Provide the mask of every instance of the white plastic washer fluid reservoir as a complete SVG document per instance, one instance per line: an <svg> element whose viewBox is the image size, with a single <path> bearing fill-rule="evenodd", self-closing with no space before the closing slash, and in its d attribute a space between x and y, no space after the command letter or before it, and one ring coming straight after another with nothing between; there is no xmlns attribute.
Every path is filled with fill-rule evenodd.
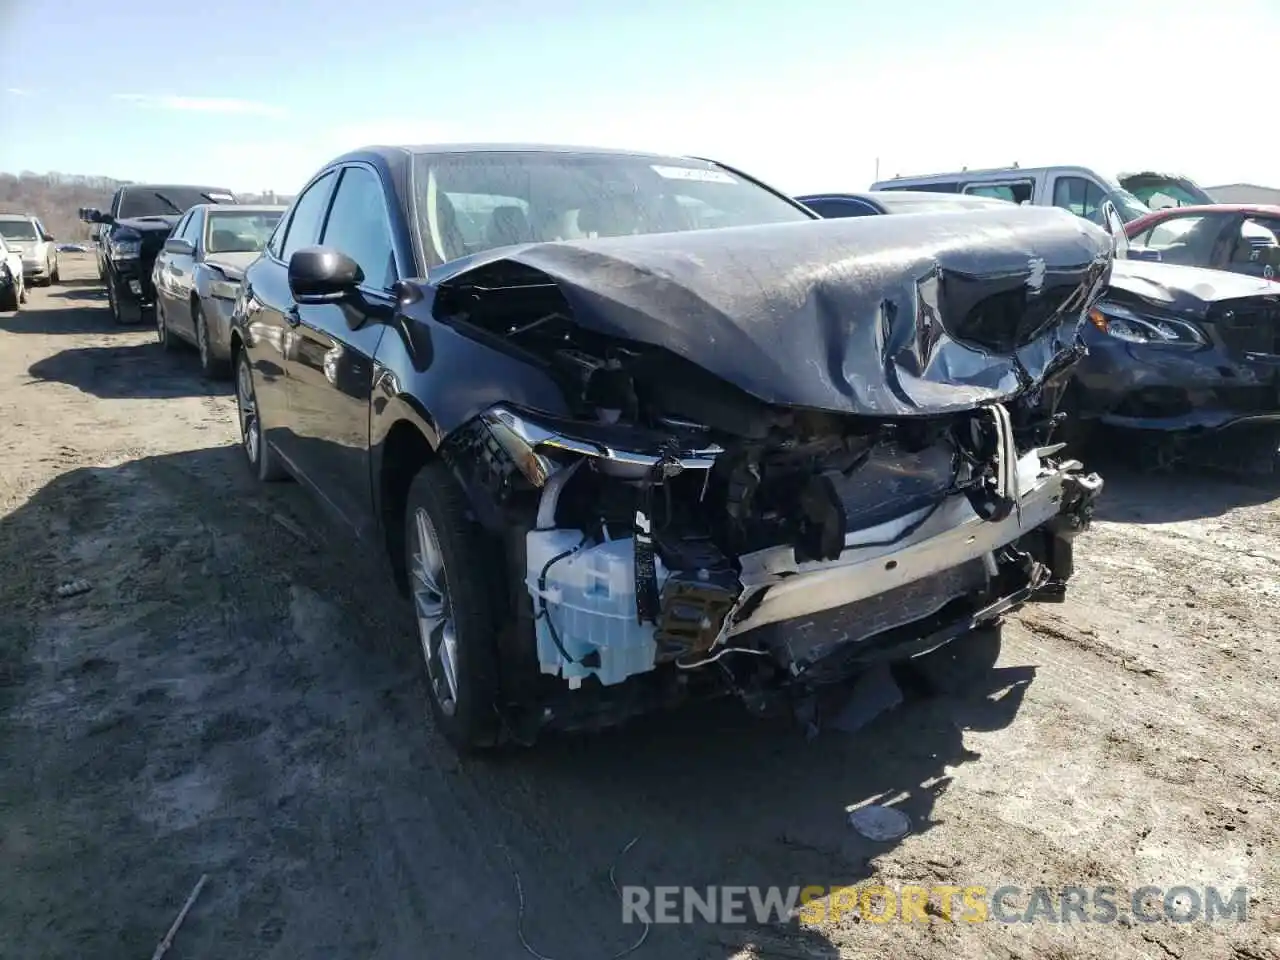
<svg viewBox="0 0 1280 960"><path fill-rule="evenodd" d="M637 624L633 541L631 536L582 546L583 534L573 529L531 530L527 535L527 587L533 600L539 661L543 673L563 676L574 688L583 677L594 675L605 685L620 683L631 675L652 670L655 659L654 623ZM659 591L668 574L659 557L654 559Z"/></svg>

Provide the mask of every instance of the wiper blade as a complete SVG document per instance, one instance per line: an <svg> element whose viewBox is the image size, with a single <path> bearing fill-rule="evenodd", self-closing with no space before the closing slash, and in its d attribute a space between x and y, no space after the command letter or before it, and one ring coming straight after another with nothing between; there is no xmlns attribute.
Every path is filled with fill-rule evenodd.
<svg viewBox="0 0 1280 960"><path fill-rule="evenodd" d="M154 195L173 209L174 212L180 215L186 212L173 201L173 200L158 191L153 191Z"/></svg>
<svg viewBox="0 0 1280 960"><path fill-rule="evenodd" d="M199 193L198 195L203 198L216 205L223 202L208 193Z"/></svg>

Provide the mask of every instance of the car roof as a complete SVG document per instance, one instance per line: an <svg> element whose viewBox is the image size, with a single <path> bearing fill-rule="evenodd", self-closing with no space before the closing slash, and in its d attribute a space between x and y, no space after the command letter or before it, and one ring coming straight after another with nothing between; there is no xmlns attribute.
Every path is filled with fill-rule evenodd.
<svg viewBox="0 0 1280 960"><path fill-rule="evenodd" d="M1231 204L1193 205L1163 208L1134 219L1126 225L1126 232L1131 234L1149 224L1156 224L1164 220L1179 216L1233 213L1246 213L1280 217L1280 205L1268 204L1235 203Z"/></svg>
<svg viewBox="0 0 1280 960"><path fill-rule="evenodd" d="M36 215L27 213L2 212L4 213L0 213L0 219L7 220L33 220L38 219Z"/></svg>
<svg viewBox="0 0 1280 960"><path fill-rule="evenodd" d="M238 212L281 212L287 209L287 205L251 204L209 203L202 203L191 206L190 210L202 209L215 210L232 210Z"/></svg>

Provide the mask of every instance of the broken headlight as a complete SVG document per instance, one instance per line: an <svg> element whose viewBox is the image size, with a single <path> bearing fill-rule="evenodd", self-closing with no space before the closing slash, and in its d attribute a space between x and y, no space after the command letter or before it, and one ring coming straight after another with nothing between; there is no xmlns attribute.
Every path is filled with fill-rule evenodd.
<svg viewBox="0 0 1280 960"><path fill-rule="evenodd" d="M1195 347L1206 346L1208 341L1203 332L1191 323L1173 319L1140 314L1129 308L1114 303L1101 303L1090 311L1089 316L1094 326L1103 333L1129 343Z"/></svg>

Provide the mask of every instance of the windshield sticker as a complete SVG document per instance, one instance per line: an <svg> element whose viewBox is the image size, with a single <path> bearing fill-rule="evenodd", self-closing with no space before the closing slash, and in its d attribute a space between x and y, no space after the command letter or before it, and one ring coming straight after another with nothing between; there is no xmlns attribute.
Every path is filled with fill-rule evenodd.
<svg viewBox="0 0 1280 960"><path fill-rule="evenodd" d="M667 179L732 184L737 184L737 180L728 174L719 170L673 166L652 165L651 169L660 176Z"/></svg>

